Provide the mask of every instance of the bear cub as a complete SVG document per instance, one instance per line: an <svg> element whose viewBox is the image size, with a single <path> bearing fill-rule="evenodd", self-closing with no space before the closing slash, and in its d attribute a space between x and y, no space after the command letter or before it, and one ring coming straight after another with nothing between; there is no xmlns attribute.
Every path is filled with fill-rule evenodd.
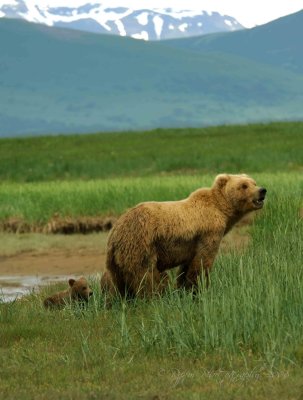
<svg viewBox="0 0 303 400"><path fill-rule="evenodd" d="M49 297L44 300L44 306L47 308L60 308L64 307L67 303L74 302L88 302L89 297L92 296L93 292L89 286L87 280L83 277L76 280L74 279L69 279L68 284L69 282L69 287L67 290L56 293Z"/></svg>

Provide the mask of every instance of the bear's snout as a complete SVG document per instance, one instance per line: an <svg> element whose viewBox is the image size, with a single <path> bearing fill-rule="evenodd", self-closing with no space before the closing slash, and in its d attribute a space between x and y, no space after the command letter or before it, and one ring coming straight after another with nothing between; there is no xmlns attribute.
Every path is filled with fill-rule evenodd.
<svg viewBox="0 0 303 400"><path fill-rule="evenodd" d="M265 198L265 196L267 192L268 191L264 188L260 188L259 191L259 196L260 194L259 200L264 200Z"/></svg>
<svg viewBox="0 0 303 400"><path fill-rule="evenodd" d="M93 291L91 290L89 293L89 297L91 297L93 295Z"/></svg>
<svg viewBox="0 0 303 400"><path fill-rule="evenodd" d="M264 202L267 191L268 190L262 187L258 189L257 190L255 193L255 199L254 197L253 203L257 210L263 207Z"/></svg>

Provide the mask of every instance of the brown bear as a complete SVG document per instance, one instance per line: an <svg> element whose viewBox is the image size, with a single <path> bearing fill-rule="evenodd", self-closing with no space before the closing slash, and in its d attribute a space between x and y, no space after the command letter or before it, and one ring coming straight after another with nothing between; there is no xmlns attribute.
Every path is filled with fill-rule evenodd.
<svg viewBox="0 0 303 400"><path fill-rule="evenodd" d="M178 287L195 288L203 268L207 287L209 282L209 274L223 237L243 216L252 211L262 209L267 189L257 186L254 180L245 174L237 175L220 174L216 178L211 188L201 188L190 194L188 198L178 201L156 202L147 202L141 203L129 210L118 219L111 232L108 240L107 251L106 271L101 280L101 287L112 292L116 290L123 296L127 294L131 296L152 294L155 290L160 293L167 283L166 270L179 266L179 274L177 280Z"/></svg>
<svg viewBox="0 0 303 400"><path fill-rule="evenodd" d="M67 290L59 292L49 297L44 300L44 306L47 308L61 308L65 305L70 302L77 301L83 302L83 301L87 302L89 298L93 293L88 284L87 280L83 277L76 280L70 278L68 282L70 287Z"/></svg>

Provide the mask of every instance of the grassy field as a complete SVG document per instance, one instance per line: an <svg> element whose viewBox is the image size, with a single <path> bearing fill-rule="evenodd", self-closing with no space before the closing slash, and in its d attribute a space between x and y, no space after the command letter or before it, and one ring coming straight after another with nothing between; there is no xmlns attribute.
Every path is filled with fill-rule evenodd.
<svg viewBox="0 0 303 400"><path fill-rule="evenodd" d="M238 139L227 151L235 159L225 171L237 172L241 171L250 172L257 182L268 189L268 195L264 209L249 230L251 237L249 245L244 251L223 253L217 258L212 272L210 290L201 287L197 297L177 290L172 286L165 296L148 301L140 300L126 303L118 299L110 310L105 308L105 293L100 293L97 276L89 278L95 293L87 308L68 307L58 312L46 312L42 306L42 298L58 288L49 287L20 301L0 305L0 397L8 399L101 399L222 399L298 399L302 393L303 351L303 274L302 265L303 243L302 207L303 189L300 124L277 125L282 137L273 132L273 125L256 127L251 154L248 150L249 145L238 132ZM171 176L166 169L161 176L161 168L153 173L141 170L146 153L142 150L142 159L126 178L119 169L123 165L117 162L117 172L112 165L112 178L93 180L92 172L86 177L90 180L80 180L81 174L71 181L61 172L52 183L53 174L43 174L45 182L24 183L19 169L12 169L10 177L0 185L0 219L13 215L21 216L30 221L39 221L57 212L67 215L119 214L126 208L140 201L182 198L197 187L211 184L215 174L221 171L219 155L214 153L210 169L195 169L195 158L188 157L188 171L181 171L183 148L171 135L171 146L166 147L166 154L159 144L159 166L172 159L174 152L179 147L178 164ZM222 134L216 133L217 146L214 137L204 141L223 150L227 140L224 135L234 135L232 128L222 128ZM266 143L261 140L261 132L268 132ZM25 177L24 181L39 180L34 175ZM4 141L4 145L13 147L10 141ZM247 153L240 147L246 143ZM15 143L27 143L17 139Z"/></svg>
<svg viewBox="0 0 303 400"><path fill-rule="evenodd" d="M45 224L56 212L62 216L76 216L118 215L128 207L145 200L167 200L185 197L195 188L210 184L218 172L238 173L243 172L250 173L263 179L264 173L277 173L281 176L291 172L294 180L300 179L302 171L303 123L279 123L265 125L232 126L198 129L162 130L149 132L47 137L20 139L2 139L0 143L0 221L12 217L19 217L32 224ZM271 178L265 178L265 183L271 184Z"/></svg>
<svg viewBox="0 0 303 400"><path fill-rule="evenodd" d="M1 197L0 210L0 221L12 217L19 217L32 224L42 224L47 222L56 212L62 216L78 217L83 216L102 216L119 215L126 209L140 202L150 200L160 201L181 199L186 197L194 190L200 187L211 186L216 175L205 175L198 176L183 175L173 176L160 176L140 178L120 178L85 181L62 181L34 183L0 183L0 193ZM259 185L267 187L271 196L282 190L286 193L295 189L298 193L302 184L302 173L298 172L290 173L257 173L253 174Z"/></svg>
<svg viewBox="0 0 303 400"><path fill-rule="evenodd" d="M21 139L0 139L0 181L26 182L82 179L86 180L104 178L137 176L141 177L168 174L214 174L225 171L232 173L243 171L250 173L263 172L278 172L302 171L303 123L271 123L273 124L238 126L228 126L198 129L171 129L137 133L106 133L90 135L44 137Z"/></svg>

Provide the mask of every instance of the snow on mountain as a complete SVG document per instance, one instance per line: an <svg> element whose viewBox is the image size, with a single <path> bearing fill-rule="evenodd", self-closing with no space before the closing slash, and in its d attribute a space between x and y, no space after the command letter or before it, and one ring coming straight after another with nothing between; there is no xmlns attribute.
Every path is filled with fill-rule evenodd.
<svg viewBox="0 0 303 400"><path fill-rule="evenodd" d="M41 23L50 26L57 26L81 30L98 33L105 33L123 36L128 36L139 39L150 40L156 40L185 37L193 36L216 32L224 32L237 30L243 28L236 19L230 16L222 15L217 12L185 10L180 10L168 8L160 9L134 9L122 7L108 8L97 2L78 2L78 6L52 7L45 2L42 4L37 0L7 0L0 3L0 17L15 18L21 18L30 22Z"/></svg>

